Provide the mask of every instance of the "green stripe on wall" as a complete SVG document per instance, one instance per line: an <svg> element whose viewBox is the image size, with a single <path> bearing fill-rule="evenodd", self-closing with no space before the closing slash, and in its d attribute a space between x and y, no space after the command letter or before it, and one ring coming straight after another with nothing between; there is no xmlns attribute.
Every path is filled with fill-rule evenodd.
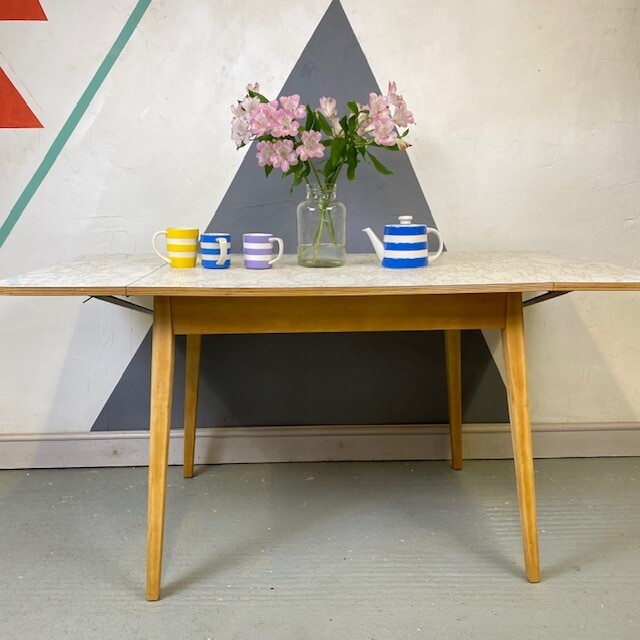
<svg viewBox="0 0 640 640"><path fill-rule="evenodd" d="M27 206L48 173L83 116L92 100L130 38L150 4L152 0L139 0L120 33L65 123L30 180L0 228L0 247L3 245Z"/></svg>

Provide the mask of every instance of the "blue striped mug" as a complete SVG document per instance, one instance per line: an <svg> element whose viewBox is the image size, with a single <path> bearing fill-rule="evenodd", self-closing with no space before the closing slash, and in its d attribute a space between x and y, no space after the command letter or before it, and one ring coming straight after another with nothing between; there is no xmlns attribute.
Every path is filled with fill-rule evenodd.
<svg viewBox="0 0 640 640"><path fill-rule="evenodd" d="M231 245L231 236L227 233L203 233L200 238L200 246L201 262L203 267L209 269L226 269L230 267Z"/></svg>
<svg viewBox="0 0 640 640"><path fill-rule="evenodd" d="M398 269L422 267L427 266L429 262L438 258L442 252L444 247L442 238L438 230L422 224L412 224L413 216L399 216L399 224L385 224L383 242L378 238L371 228L362 229L370 239L377 255L384 267ZM428 234L433 234L438 238L439 244L437 251L433 254L429 254L428 243Z"/></svg>

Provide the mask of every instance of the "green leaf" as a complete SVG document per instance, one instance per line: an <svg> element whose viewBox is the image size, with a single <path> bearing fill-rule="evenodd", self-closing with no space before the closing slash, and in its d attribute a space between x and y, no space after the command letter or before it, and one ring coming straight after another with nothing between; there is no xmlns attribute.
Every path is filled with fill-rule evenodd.
<svg viewBox="0 0 640 640"><path fill-rule="evenodd" d="M349 131L348 126L347 118L348 117L344 116L339 121L342 128L345 133L345 135L347 135Z"/></svg>
<svg viewBox="0 0 640 640"><path fill-rule="evenodd" d="M393 172L387 168L374 156L369 152L367 152L373 164L377 171L385 175L393 175Z"/></svg>
<svg viewBox="0 0 640 640"><path fill-rule="evenodd" d="M337 164L343 153L346 143L345 138L337 138L332 141L331 146L331 161L333 165Z"/></svg>
<svg viewBox="0 0 640 640"><path fill-rule="evenodd" d="M369 147L370 146L390 151L399 151L397 144L391 145L393 146L388 146L380 145L374 142L369 143Z"/></svg>
<svg viewBox="0 0 640 640"><path fill-rule="evenodd" d="M355 178L355 171L358 163L357 152L355 147L352 146L347 148L347 162L348 166L347 173L347 177L349 181L353 181Z"/></svg>
<svg viewBox="0 0 640 640"><path fill-rule="evenodd" d="M335 166L330 157L326 162L322 170L325 176L325 178L329 178L328 177L335 168Z"/></svg>
<svg viewBox="0 0 640 640"><path fill-rule="evenodd" d="M262 103L267 103L269 102L267 98L261 94L253 91L252 90L248 90L248 95L253 98L257 97L260 101Z"/></svg>
<svg viewBox="0 0 640 640"><path fill-rule="evenodd" d="M313 110L311 109L309 105L308 104L306 108L307 110L307 117L305 123L305 127L304 125L305 130L310 131L312 130L314 125L315 117Z"/></svg>
<svg viewBox="0 0 640 640"><path fill-rule="evenodd" d="M318 112L315 112L316 123L320 128L322 132L331 137L333 136L333 132L331 127L322 113Z"/></svg>
<svg viewBox="0 0 640 640"><path fill-rule="evenodd" d="M265 172L265 177L267 177L268 178L274 167L270 165L266 165L264 168Z"/></svg>
<svg viewBox="0 0 640 640"><path fill-rule="evenodd" d="M349 101L348 103L348 107L357 115L360 111L355 101Z"/></svg>

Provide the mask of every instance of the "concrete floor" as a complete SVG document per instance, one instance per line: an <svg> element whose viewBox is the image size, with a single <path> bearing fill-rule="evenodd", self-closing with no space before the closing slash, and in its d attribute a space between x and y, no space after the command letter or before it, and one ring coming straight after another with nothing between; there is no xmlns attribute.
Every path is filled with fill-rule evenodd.
<svg viewBox="0 0 640 640"><path fill-rule="evenodd" d="M0 639L203 639L388 640L418 638L564 639L640 639L640 459L541 460L536 462L543 582L532 586L524 580L512 461L469 461L462 472L452 472L445 462L319 463L202 467L194 480L182 480L180 468L170 469L162 601L148 604L144 599L144 557L146 506L146 469L0 471Z"/></svg>

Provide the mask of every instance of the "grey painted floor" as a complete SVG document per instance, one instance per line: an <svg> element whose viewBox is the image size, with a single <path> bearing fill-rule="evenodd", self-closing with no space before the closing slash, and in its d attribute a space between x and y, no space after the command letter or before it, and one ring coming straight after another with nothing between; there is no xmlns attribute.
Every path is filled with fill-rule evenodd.
<svg viewBox="0 0 640 640"><path fill-rule="evenodd" d="M201 468L195 480L182 480L180 468L171 468L169 478L163 600L147 604L143 594L146 497L146 469L0 471L0 636L1 640L46 638L173 639L398 639L421 638L640 639L640 459L537 460L537 475L543 582L533 586L524 581L512 463L508 461L469 461L462 472L452 472L444 462L235 465Z"/></svg>

